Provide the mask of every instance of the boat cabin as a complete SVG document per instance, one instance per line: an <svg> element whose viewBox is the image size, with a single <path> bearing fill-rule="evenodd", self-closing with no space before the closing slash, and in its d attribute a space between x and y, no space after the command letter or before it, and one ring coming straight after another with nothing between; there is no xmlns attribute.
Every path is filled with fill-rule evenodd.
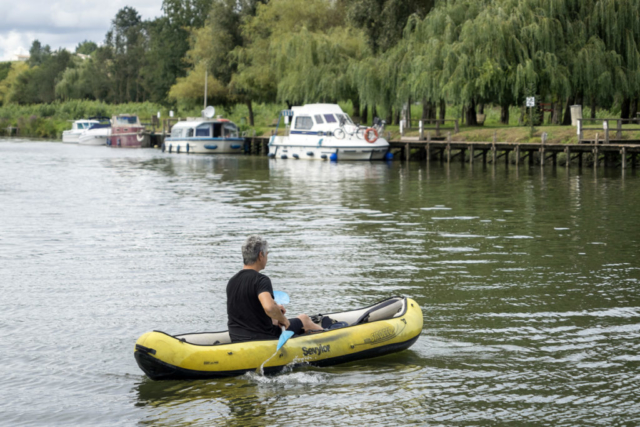
<svg viewBox="0 0 640 427"><path fill-rule="evenodd" d="M350 126L356 126L350 117L336 104L309 104L302 106L295 106L290 110L283 110L280 116L285 118L285 123L289 129L291 135L310 135L315 134L326 135L345 125ZM277 125L280 125L281 119Z"/></svg>
<svg viewBox="0 0 640 427"><path fill-rule="evenodd" d="M133 127L138 126L138 127L142 126L140 122L138 117L134 115L128 115L124 114L122 115L114 116L112 120L114 126L131 126Z"/></svg>
<svg viewBox="0 0 640 427"><path fill-rule="evenodd" d="M212 138L221 139L238 138L239 134L237 126L233 123L226 119L218 119L214 121L195 120L179 122L172 127L171 134L171 138L175 139L194 138Z"/></svg>
<svg viewBox="0 0 640 427"><path fill-rule="evenodd" d="M85 130L89 129L94 125L99 123L99 121L95 120L76 120L78 121L74 121L72 126L72 130Z"/></svg>

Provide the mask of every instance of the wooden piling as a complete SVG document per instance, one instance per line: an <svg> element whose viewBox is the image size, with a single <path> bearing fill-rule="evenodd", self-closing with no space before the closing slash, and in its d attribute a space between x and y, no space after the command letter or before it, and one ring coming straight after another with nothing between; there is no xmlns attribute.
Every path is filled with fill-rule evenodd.
<svg viewBox="0 0 640 427"><path fill-rule="evenodd" d="M622 147L621 152L622 162L621 164L623 172L626 168L626 147Z"/></svg>
<svg viewBox="0 0 640 427"><path fill-rule="evenodd" d="M449 142L446 147L447 159L447 165L450 165L451 155L451 146Z"/></svg>
<svg viewBox="0 0 640 427"><path fill-rule="evenodd" d="M516 145L515 150L515 160L516 166L519 166L520 160L520 149L519 145Z"/></svg>
<svg viewBox="0 0 640 427"><path fill-rule="evenodd" d="M470 156L469 161L470 165L473 165L474 157L474 148L473 144L470 144L469 146Z"/></svg>
<svg viewBox="0 0 640 427"><path fill-rule="evenodd" d="M566 167L569 168L571 163L571 151L569 146L568 145L565 149L566 159Z"/></svg>
<svg viewBox="0 0 640 427"><path fill-rule="evenodd" d="M409 143L406 143L405 146L405 153L407 163L409 160L410 162L410 147Z"/></svg>

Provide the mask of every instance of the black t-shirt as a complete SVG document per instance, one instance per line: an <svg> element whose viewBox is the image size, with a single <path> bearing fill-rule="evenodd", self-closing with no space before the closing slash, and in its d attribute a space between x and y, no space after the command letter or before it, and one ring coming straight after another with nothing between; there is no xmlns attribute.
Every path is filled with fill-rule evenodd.
<svg viewBox="0 0 640 427"><path fill-rule="evenodd" d="M281 330L273 324L272 319L266 314L258 297L262 292L269 292L273 299L273 290L270 278L252 269L243 269L230 279L226 287L227 301L228 327L232 342L241 342L254 340L275 339L279 337Z"/></svg>

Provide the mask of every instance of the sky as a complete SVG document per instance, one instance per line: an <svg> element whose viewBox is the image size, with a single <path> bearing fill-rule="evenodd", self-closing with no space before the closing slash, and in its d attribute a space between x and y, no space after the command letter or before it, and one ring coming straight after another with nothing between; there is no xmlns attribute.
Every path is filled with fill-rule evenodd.
<svg viewBox="0 0 640 427"><path fill-rule="evenodd" d="M12 0L0 0L0 61L11 60L14 54L27 54L33 40L38 39L43 45L50 45L53 51L61 47L73 52L80 41L88 40L102 44L113 19L119 9L129 6L137 10L143 19L152 19L162 14L162 0Z"/></svg>

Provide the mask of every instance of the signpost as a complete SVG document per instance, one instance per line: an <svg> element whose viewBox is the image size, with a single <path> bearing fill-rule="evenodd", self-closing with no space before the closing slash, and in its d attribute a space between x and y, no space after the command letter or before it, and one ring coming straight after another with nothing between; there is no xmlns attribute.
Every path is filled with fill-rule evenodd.
<svg viewBox="0 0 640 427"><path fill-rule="evenodd" d="M531 132L532 136L534 132L533 117L533 109L535 106L535 97L527 97L526 100L526 107L528 107L530 111L530 116Z"/></svg>

